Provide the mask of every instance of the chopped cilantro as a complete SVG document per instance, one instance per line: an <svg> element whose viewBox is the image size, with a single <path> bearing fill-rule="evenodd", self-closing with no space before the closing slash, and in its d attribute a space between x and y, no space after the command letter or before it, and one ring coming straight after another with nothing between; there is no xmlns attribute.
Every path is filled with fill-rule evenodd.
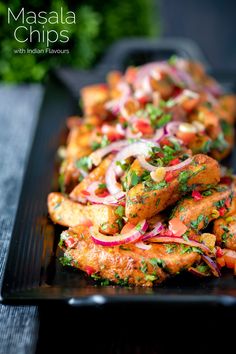
<svg viewBox="0 0 236 354"><path fill-rule="evenodd" d="M107 136L105 134L102 138L101 143L101 148L105 147L110 144L110 142Z"/></svg>
<svg viewBox="0 0 236 354"><path fill-rule="evenodd" d="M182 237L185 241L189 241L189 239L187 235L185 233Z"/></svg>
<svg viewBox="0 0 236 354"><path fill-rule="evenodd" d="M227 226L223 225L222 224L221 229L222 229L226 232L229 232L229 228Z"/></svg>
<svg viewBox="0 0 236 354"><path fill-rule="evenodd" d="M101 276L97 273L93 273L92 275L91 273L91 277L95 280L98 281L96 280L101 280Z"/></svg>
<svg viewBox="0 0 236 354"><path fill-rule="evenodd" d="M120 205L120 206L117 207L115 211L115 215L116 214L122 218L124 216L125 212L125 208L124 207Z"/></svg>
<svg viewBox="0 0 236 354"><path fill-rule="evenodd" d="M140 179L140 178L136 173L136 172L132 170L131 172L130 170L130 183L132 187L137 185L139 183Z"/></svg>
<svg viewBox="0 0 236 354"><path fill-rule="evenodd" d="M202 195L205 196L209 196L213 194L214 193L210 190L209 190L202 192Z"/></svg>
<svg viewBox="0 0 236 354"><path fill-rule="evenodd" d="M116 165L120 167L123 171L126 171L129 167L129 165L124 162L118 161L116 161Z"/></svg>
<svg viewBox="0 0 236 354"><path fill-rule="evenodd" d="M227 240L228 238L228 236L227 231L226 233L225 231L222 235L221 239L224 244Z"/></svg>
<svg viewBox="0 0 236 354"><path fill-rule="evenodd" d="M157 276L148 274L149 275L145 275L145 280L147 281L151 281L152 282L156 280L157 280Z"/></svg>
<svg viewBox="0 0 236 354"><path fill-rule="evenodd" d="M205 154L206 154L210 151L212 146L212 141L210 140L206 140L208 141L205 141L202 147L201 151Z"/></svg>
<svg viewBox="0 0 236 354"><path fill-rule="evenodd" d="M102 285L100 286L108 286L110 283L109 279L102 279L100 284Z"/></svg>
<svg viewBox="0 0 236 354"><path fill-rule="evenodd" d="M121 278L120 277L118 273L114 272L114 275L117 280L118 280L117 283L118 285L123 286L128 286L129 284L129 278L128 276L123 279Z"/></svg>
<svg viewBox="0 0 236 354"><path fill-rule="evenodd" d="M221 199L223 200L220 200L212 204L215 206L218 208L219 208L223 207L225 203L225 199Z"/></svg>
<svg viewBox="0 0 236 354"><path fill-rule="evenodd" d="M123 222L124 224L123 219L120 218L116 220L117 225L118 223L119 230L121 230L123 226Z"/></svg>
<svg viewBox="0 0 236 354"><path fill-rule="evenodd" d="M104 232L106 230L108 225L106 224L108 223L102 223L100 227Z"/></svg>
<svg viewBox="0 0 236 354"><path fill-rule="evenodd" d="M180 190L183 191L187 191L188 189L187 182L188 180L191 176L191 172L187 170L185 171L181 171L178 177L178 180L180 184Z"/></svg>
<svg viewBox="0 0 236 354"><path fill-rule="evenodd" d="M105 189L106 188L106 184L104 183L102 183L98 185L98 188L101 189Z"/></svg>
<svg viewBox="0 0 236 354"><path fill-rule="evenodd" d="M143 261L142 259L141 263L141 267L140 268L141 272L145 274L147 271L148 270L147 265L144 259Z"/></svg>
<svg viewBox="0 0 236 354"><path fill-rule="evenodd" d="M64 266L71 266L72 257L68 256L69 255L64 255L64 256L59 258L60 263Z"/></svg>
<svg viewBox="0 0 236 354"><path fill-rule="evenodd" d="M158 120L157 124L157 128L160 128L167 124L171 119L172 118L171 114L165 114Z"/></svg>
<svg viewBox="0 0 236 354"><path fill-rule="evenodd" d="M93 151L94 151L100 148L101 146L101 144L99 142L95 141L94 140L91 144L91 147Z"/></svg>
<svg viewBox="0 0 236 354"><path fill-rule="evenodd" d="M228 142L225 140L223 132L221 132L217 135L219 136L212 142L212 148L215 149L219 150L221 152L228 148L229 146Z"/></svg>
<svg viewBox="0 0 236 354"><path fill-rule="evenodd" d="M196 268L199 272L204 273L208 273L209 269L208 265L206 264L201 264L196 267Z"/></svg>
<svg viewBox="0 0 236 354"><path fill-rule="evenodd" d="M175 244L165 244L166 252L169 254L174 252L174 251L177 247L177 245Z"/></svg>
<svg viewBox="0 0 236 354"><path fill-rule="evenodd" d="M166 181L162 181L158 183L153 185L152 189L150 190L159 190L167 187L167 182Z"/></svg>
<svg viewBox="0 0 236 354"><path fill-rule="evenodd" d="M196 220L192 220L190 224L190 225L194 230L198 230L199 225L204 219L204 215L202 214L200 214Z"/></svg>
<svg viewBox="0 0 236 354"><path fill-rule="evenodd" d="M92 161L90 157L89 156L85 156L83 157L78 160L76 160L75 164L78 169L81 169L87 172L92 168Z"/></svg>
<svg viewBox="0 0 236 354"><path fill-rule="evenodd" d="M199 248L197 247L191 247L191 251L194 252L201 254L204 252Z"/></svg>
<svg viewBox="0 0 236 354"><path fill-rule="evenodd" d="M149 262L152 266L157 267L164 268L165 266L165 262L161 259L155 258L151 258L150 260L149 258Z"/></svg>
<svg viewBox="0 0 236 354"><path fill-rule="evenodd" d="M166 104L165 104L167 108L171 108L176 104L174 99L168 99L170 100L166 101Z"/></svg>
<svg viewBox="0 0 236 354"><path fill-rule="evenodd" d="M130 248L124 245L120 245L119 248L122 250L126 251L130 251Z"/></svg>

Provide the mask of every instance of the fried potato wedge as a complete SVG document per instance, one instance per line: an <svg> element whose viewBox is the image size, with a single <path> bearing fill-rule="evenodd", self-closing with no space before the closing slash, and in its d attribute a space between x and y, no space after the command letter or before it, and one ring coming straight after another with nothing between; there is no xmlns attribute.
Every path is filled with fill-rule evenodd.
<svg viewBox="0 0 236 354"><path fill-rule="evenodd" d="M75 202L64 196L60 193L50 193L48 197L48 209L50 217L52 221L63 226L71 227L91 221L94 226L98 226L101 232L105 234L115 234L118 230L118 226L117 221L119 217L115 212L116 207L104 205L91 205L85 206Z"/></svg>
<svg viewBox="0 0 236 354"><path fill-rule="evenodd" d="M97 104L104 103L109 97L109 90L107 85L105 84L94 84L96 85L92 85L84 87L80 92L82 100L83 106L83 108L85 115L90 115L94 113L94 108Z"/></svg>
<svg viewBox="0 0 236 354"><path fill-rule="evenodd" d="M220 180L220 169L217 161L206 155L199 154L194 156L192 162L187 166L177 171L176 176L172 181L163 185L153 183L152 187L147 187L141 182L129 190L127 194L126 207L126 216L130 222L134 223L146 218L151 217L177 202L182 196L192 189L201 190L209 189L209 185L216 185Z"/></svg>
<svg viewBox="0 0 236 354"><path fill-rule="evenodd" d="M219 217L219 210L223 205L231 203L232 197L232 188L228 187L224 185L218 185L215 190L207 191L212 194L206 196L202 195L202 199L198 200L190 196L185 197L178 203L172 216L173 218L177 218L183 222L186 226L193 229L198 232L200 230L204 228L213 220L217 217Z"/></svg>
<svg viewBox="0 0 236 354"><path fill-rule="evenodd" d="M99 166L89 173L89 175L84 178L72 191L70 194L70 198L76 201L83 201L84 197L81 192L87 189L91 183L95 181L99 181L100 183L104 183L106 171L112 161L113 155L111 154L102 161Z"/></svg>
<svg viewBox="0 0 236 354"><path fill-rule="evenodd" d="M233 198L231 206L228 211L223 217L221 217L214 221L213 231L216 236L217 240L217 243L225 248L231 249L236 251L236 194ZM234 186L234 193L236 192L236 188Z"/></svg>
<svg viewBox="0 0 236 354"><path fill-rule="evenodd" d="M182 247L178 245L174 246L171 253L167 251L169 245L153 244L149 250L144 250L137 247L133 244L129 244L122 246L105 247L95 244L92 240L89 229L82 226L78 226L68 230L63 233L64 244L62 247L65 252L65 256L71 261L71 265L80 269L88 273L89 275L94 274L102 279L106 279L120 285L124 284L128 285L147 286L151 287L154 284L160 283L168 277L192 266L200 260L200 255L195 252L182 253ZM66 247L66 237L75 241L72 248Z"/></svg>

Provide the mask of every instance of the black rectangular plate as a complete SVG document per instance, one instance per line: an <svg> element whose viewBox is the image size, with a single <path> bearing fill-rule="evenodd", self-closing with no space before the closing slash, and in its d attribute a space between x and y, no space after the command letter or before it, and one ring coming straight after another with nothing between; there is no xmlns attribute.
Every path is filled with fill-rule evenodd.
<svg viewBox="0 0 236 354"><path fill-rule="evenodd" d="M174 304L181 305L189 304L211 306L219 305L236 307L236 281L231 272L224 272L221 279L197 279L189 275L178 276L153 289L137 288L127 288L116 286L101 287L97 285L85 275L78 271L64 268L60 264L58 260L60 253L57 246L61 228L52 224L48 218L47 209L47 196L50 191L57 189L57 173L55 167L55 159L57 148L63 141L65 137L65 118L78 112L78 90L86 84L104 81L106 72L115 68L123 69L127 62L139 63L155 59L162 59L168 57L171 53L203 60L197 53L186 47L168 42L164 44L142 41L133 46L130 43L117 51L123 56L117 60L118 55L115 51L115 59L108 55L101 65L92 72L81 72L70 70L60 70L51 75L41 109L38 123L24 178L19 205L15 221L4 277L1 295L3 303L12 303L35 304L51 301L54 303L61 302L74 306L95 306L107 304L132 303L154 304L158 306ZM235 82L232 75L224 76L221 72L221 80L231 88L235 88ZM236 152L234 152L227 163L231 166L236 167Z"/></svg>

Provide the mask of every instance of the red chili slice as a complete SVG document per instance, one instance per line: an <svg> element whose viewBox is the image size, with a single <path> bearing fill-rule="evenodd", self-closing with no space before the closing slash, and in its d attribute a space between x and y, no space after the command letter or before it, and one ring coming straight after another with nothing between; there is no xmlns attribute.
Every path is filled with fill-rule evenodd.
<svg viewBox="0 0 236 354"><path fill-rule="evenodd" d="M86 196L89 196L90 194L88 191L84 190L82 190L81 193L82 194Z"/></svg>
<svg viewBox="0 0 236 354"><path fill-rule="evenodd" d="M219 211L218 209L220 216L224 216L224 215L227 211L228 210L224 207L220 207L222 208L219 208Z"/></svg>
<svg viewBox="0 0 236 354"><path fill-rule="evenodd" d="M95 273L96 271L93 267L89 266L86 266L85 269L86 272L89 276Z"/></svg>
<svg viewBox="0 0 236 354"><path fill-rule="evenodd" d="M221 248L219 247L217 247L216 253L216 257L222 257L224 253L223 252Z"/></svg>
<svg viewBox="0 0 236 354"><path fill-rule="evenodd" d="M72 248L76 245L77 241L72 237L67 238L64 242L65 244L68 248Z"/></svg>
<svg viewBox="0 0 236 354"><path fill-rule="evenodd" d="M167 183L172 181L175 177L175 175L172 171L168 171L165 176L165 180Z"/></svg>
<svg viewBox="0 0 236 354"><path fill-rule="evenodd" d="M197 201L202 199L203 198L200 192L195 190L193 191L192 192L192 197Z"/></svg>
<svg viewBox="0 0 236 354"><path fill-rule="evenodd" d="M177 158L173 159L172 161L170 161L169 165L172 166L179 164L181 162L179 158Z"/></svg>

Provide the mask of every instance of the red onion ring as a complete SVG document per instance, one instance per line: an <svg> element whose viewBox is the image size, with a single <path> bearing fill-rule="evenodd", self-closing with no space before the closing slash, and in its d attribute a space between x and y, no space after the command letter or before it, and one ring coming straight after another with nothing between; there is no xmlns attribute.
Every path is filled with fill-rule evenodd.
<svg viewBox="0 0 236 354"><path fill-rule="evenodd" d="M152 248L152 245L148 244L148 245L141 241L140 241L136 243L135 244L136 247L144 250L148 250Z"/></svg>
<svg viewBox="0 0 236 354"><path fill-rule="evenodd" d="M90 231L91 236L95 244L112 247L113 246L125 244L130 243L134 243L138 241L142 236L145 231L146 231L148 227L148 223L144 219L143 221L136 225L133 229L128 232L124 234L120 234L116 236L106 236L100 233L96 228L92 227L89 229Z"/></svg>
<svg viewBox="0 0 236 354"><path fill-rule="evenodd" d="M163 62L154 62L150 63L140 66L138 69L136 77L133 83L133 85L136 90L141 89L143 89L143 86L145 87L145 84L143 85L143 82L146 77L150 76L151 72L155 69L163 70L163 68L166 68L166 64Z"/></svg>
<svg viewBox="0 0 236 354"><path fill-rule="evenodd" d="M164 228L164 227L161 222L157 222L154 226L154 228L150 231L146 233L145 234L142 238L142 241L145 241L149 239L150 238L154 237L160 233Z"/></svg>
<svg viewBox="0 0 236 354"><path fill-rule="evenodd" d="M179 125L183 122L179 121L174 121L167 123L167 125L165 127L165 133L172 136L173 135L176 133L179 127Z"/></svg>
<svg viewBox="0 0 236 354"><path fill-rule="evenodd" d="M188 165L192 162L192 158L190 157L180 163L172 166L168 166L164 167L167 173L169 171L174 171L182 168L187 166ZM151 172L155 171L158 167L153 165L152 165L146 161L145 156L141 155L137 157L139 161L141 166L145 169Z"/></svg>
<svg viewBox="0 0 236 354"><path fill-rule="evenodd" d="M120 205L119 204L118 202L125 197L125 192L120 191L114 195L109 195L105 197L99 197L99 196L95 194L95 192L99 187L99 182L93 182L87 189L87 191L91 194L85 197L90 202L94 204L116 205Z"/></svg>
<svg viewBox="0 0 236 354"><path fill-rule="evenodd" d="M201 272L195 268L194 267L190 267L189 269L188 267L188 271L197 276L204 277L210 276L208 274Z"/></svg>
<svg viewBox="0 0 236 354"><path fill-rule="evenodd" d="M189 246L194 247L200 248L203 252L207 254L212 255L212 251L206 246L203 244L196 241L190 240L185 240L181 237L167 236L157 236L148 241L151 241L149 242L166 243L174 243L185 244Z"/></svg>
<svg viewBox="0 0 236 354"><path fill-rule="evenodd" d="M116 156L107 170L105 178L106 184L108 190L112 195L117 193L121 191L121 187L120 186L117 182L116 177L120 172L120 170L116 164L117 161L122 161L130 157L135 157L141 154L145 154L147 157L150 153L150 147L153 146L157 146L157 144L143 139L142 141L133 143L123 148Z"/></svg>
<svg viewBox="0 0 236 354"><path fill-rule="evenodd" d="M133 139L131 138L136 139L138 139L142 137L142 133L141 132L135 133L133 133L130 127L127 127L126 132L126 138L129 139Z"/></svg>
<svg viewBox="0 0 236 354"><path fill-rule="evenodd" d="M138 156L137 157L139 162L142 167L146 170L151 172L156 170L159 167L152 165L146 161L145 156L141 155L140 155Z"/></svg>
<svg viewBox="0 0 236 354"><path fill-rule="evenodd" d="M118 151L129 144L130 143L126 140L121 140L114 142L103 148L97 150L91 153L89 156L95 166L98 166L101 162L103 157L107 155L112 152Z"/></svg>
<svg viewBox="0 0 236 354"><path fill-rule="evenodd" d="M119 133L121 135L125 136L126 134L126 129L124 129L122 125L119 123L117 123L116 126L117 133Z"/></svg>
<svg viewBox="0 0 236 354"><path fill-rule="evenodd" d="M153 141L158 142L163 138L165 134L164 129L165 128L160 128L156 130L155 134L152 139Z"/></svg>
<svg viewBox="0 0 236 354"><path fill-rule="evenodd" d="M216 277L220 277L221 275L220 271L217 265L209 256L203 255L202 254L202 258L211 270L213 275Z"/></svg>

